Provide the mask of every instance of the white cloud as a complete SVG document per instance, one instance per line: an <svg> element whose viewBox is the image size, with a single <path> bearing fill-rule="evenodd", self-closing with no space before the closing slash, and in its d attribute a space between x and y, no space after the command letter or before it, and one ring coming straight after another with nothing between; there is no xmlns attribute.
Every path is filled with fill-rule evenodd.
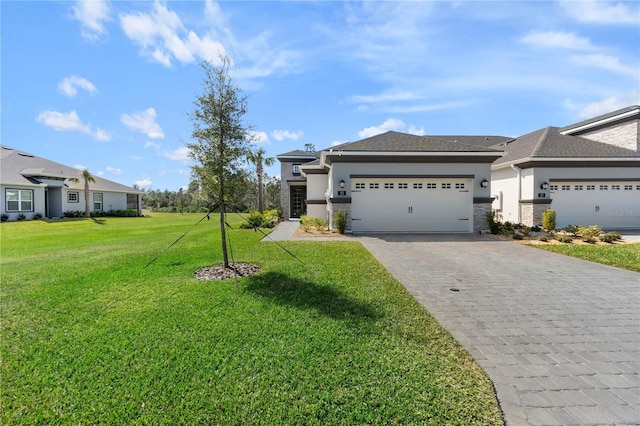
<svg viewBox="0 0 640 426"><path fill-rule="evenodd" d="M185 147L181 147L173 151L167 152L166 151L163 155L171 160L177 161L181 161L185 162L189 161L190 157L189 156L189 148Z"/></svg>
<svg viewBox="0 0 640 426"><path fill-rule="evenodd" d="M593 48L588 38L581 37L569 32L553 31L549 31L545 32L532 32L521 38L519 42L526 44L543 47L588 50Z"/></svg>
<svg viewBox="0 0 640 426"><path fill-rule="evenodd" d="M146 134L150 139L160 139L164 138L164 133L162 129L155 121L157 114L154 108L149 108L144 111L131 114L122 114L121 119L122 123L126 125L131 130Z"/></svg>
<svg viewBox="0 0 640 426"><path fill-rule="evenodd" d="M144 176L141 179L136 181L135 184L136 185L140 188L149 187L152 185L152 182L148 177Z"/></svg>
<svg viewBox="0 0 640 426"><path fill-rule="evenodd" d="M611 96L604 99L586 104L576 104L570 101L566 102L569 109L579 110L578 116L585 119L594 117L627 107L630 105L636 105L640 104L640 93L634 90L621 95Z"/></svg>
<svg viewBox="0 0 640 426"><path fill-rule="evenodd" d="M346 143L345 141L333 141L331 144L332 147L340 145Z"/></svg>
<svg viewBox="0 0 640 426"><path fill-rule="evenodd" d="M620 74L627 75L638 78L640 77L637 69L621 64L618 57L614 56L599 54L592 54L590 55L575 55L571 57L571 61L579 65L589 66L593 67L600 68Z"/></svg>
<svg viewBox="0 0 640 426"><path fill-rule="evenodd" d="M146 141L148 142L145 142L144 148L153 148L156 150L160 149L161 146L160 145L150 141Z"/></svg>
<svg viewBox="0 0 640 426"><path fill-rule="evenodd" d="M248 136L249 141L254 144L265 144L269 143L269 138L266 132L250 131L247 136Z"/></svg>
<svg viewBox="0 0 640 426"><path fill-rule="evenodd" d="M100 171L98 171L94 174L97 176L101 176L100 177L104 175L104 172Z"/></svg>
<svg viewBox="0 0 640 426"><path fill-rule="evenodd" d="M98 39L106 33L105 22L111 21L110 13L111 9L109 2L97 0L78 0L72 8L74 18L81 23L81 32L82 36L90 40L94 41Z"/></svg>
<svg viewBox="0 0 640 426"><path fill-rule="evenodd" d="M425 131L423 127L418 128L418 127L414 125L410 125L407 130L406 132L413 135L423 136L425 135Z"/></svg>
<svg viewBox="0 0 640 426"><path fill-rule="evenodd" d="M606 24L638 24L638 16L640 12L636 3L630 2L624 2L602 1L593 0L583 1L566 0L561 3L568 15L580 22L584 22Z"/></svg>
<svg viewBox="0 0 640 426"><path fill-rule="evenodd" d="M109 172L113 174L118 175L122 173L122 170L118 168L110 167L112 166L107 166L106 169Z"/></svg>
<svg viewBox="0 0 640 426"><path fill-rule="evenodd" d="M271 134L274 139L278 141L282 141L286 139L295 140L293 141L298 140L303 137L304 133L303 131L297 131L293 132L286 130L281 130L277 129L271 132Z"/></svg>
<svg viewBox="0 0 640 426"><path fill-rule="evenodd" d="M100 141L107 141L111 139L111 136L105 131L99 128L94 132L89 124L84 124L75 110L65 113L50 110L42 112L36 117L36 121L57 131L77 131L91 136Z"/></svg>
<svg viewBox="0 0 640 426"><path fill-rule="evenodd" d="M70 98L74 97L78 94L78 89L82 89L88 91L89 93L93 93L97 92L97 90L93 83L81 77L73 75L65 78L59 82L58 87L58 91Z"/></svg>
<svg viewBox="0 0 640 426"><path fill-rule="evenodd" d="M390 131L398 131L405 128L405 124L402 120L390 118L386 120L386 121L379 125L366 128L358 132L358 136L362 139L370 137Z"/></svg>
<svg viewBox="0 0 640 426"><path fill-rule="evenodd" d="M182 63L191 63L197 59L206 60L216 60L220 54L225 54L225 50L222 44L212 38L209 34L200 36L193 31L186 28L177 13L168 9L164 4L157 1L153 3L153 9L148 13L123 14L119 16L121 26L127 37L139 45L142 54L168 67L174 59ZM205 5L207 11L211 9L211 5Z"/></svg>

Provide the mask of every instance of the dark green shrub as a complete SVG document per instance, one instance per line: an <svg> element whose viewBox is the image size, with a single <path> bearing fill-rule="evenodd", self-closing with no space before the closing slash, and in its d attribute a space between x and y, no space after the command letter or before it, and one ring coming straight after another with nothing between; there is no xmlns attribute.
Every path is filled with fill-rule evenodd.
<svg viewBox="0 0 640 426"><path fill-rule="evenodd" d="M516 240L522 240L524 239L524 235L519 233L514 233L512 236L513 239Z"/></svg>
<svg viewBox="0 0 640 426"><path fill-rule="evenodd" d="M498 234L500 233L501 225L497 220L495 211L491 211L486 213L486 220L489 231L493 234Z"/></svg>
<svg viewBox="0 0 640 426"><path fill-rule="evenodd" d="M508 235L509 234L513 233L516 225L513 222L507 221L503 223L502 222L500 233Z"/></svg>
<svg viewBox="0 0 640 426"><path fill-rule="evenodd" d="M575 235L578 233L579 226L577 225L567 225L563 230L568 233Z"/></svg>
<svg viewBox="0 0 640 426"><path fill-rule="evenodd" d="M545 236L540 236L536 239L539 241L544 242L548 242L549 238Z"/></svg>
<svg viewBox="0 0 640 426"><path fill-rule="evenodd" d="M19 221L27 220L26 219L26 215L21 213L22 214L18 214L17 219Z"/></svg>
<svg viewBox="0 0 640 426"><path fill-rule="evenodd" d="M40 213L35 213L32 218L34 219L32 220L37 220L42 219L43 215Z"/></svg>
<svg viewBox="0 0 640 426"><path fill-rule="evenodd" d="M124 209L122 210L111 210L108 214L109 216L118 217L136 217L138 212L134 209Z"/></svg>
<svg viewBox="0 0 640 426"><path fill-rule="evenodd" d="M346 212L342 211L336 211L333 215L333 226L337 229L340 234L344 234L346 227L346 220L347 216Z"/></svg>
<svg viewBox="0 0 640 426"><path fill-rule="evenodd" d="M584 237L583 236L582 241L589 244L595 244L597 242L596 238L592 237Z"/></svg>
<svg viewBox="0 0 640 426"><path fill-rule="evenodd" d="M7 214L2 214L0 218L1 222L8 221L9 217L9 215Z"/></svg>
<svg viewBox="0 0 640 426"><path fill-rule="evenodd" d="M599 237L601 241L607 243L612 243L621 239L621 235L619 233L615 232L608 232Z"/></svg>
<svg viewBox="0 0 640 426"><path fill-rule="evenodd" d="M531 226L531 231L534 232L541 232L542 230L542 228L540 226L536 225L532 227Z"/></svg>
<svg viewBox="0 0 640 426"><path fill-rule="evenodd" d="M544 212L543 211L542 221L542 227L548 231L554 231L556 228L556 211L552 209L549 209Z"/></svg>

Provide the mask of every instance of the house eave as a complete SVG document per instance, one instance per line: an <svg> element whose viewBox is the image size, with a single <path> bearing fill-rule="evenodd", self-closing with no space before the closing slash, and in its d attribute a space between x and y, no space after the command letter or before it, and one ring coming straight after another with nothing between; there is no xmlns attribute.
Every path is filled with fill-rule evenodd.
<svg viewBox="0 0 640 426"><path fill-rule="evenodd" d="M537 167L586 167L590 166L595 167L636 167L640 166L640 157L528 157L512 161L492 165L491 170L498 170L514 166L523 169Z"/></svg>
<svg viewBox="0 0 640 426"><path fill-rule="evenodd" d="M593 122L589 123L579 126L560 131L561 134L568 135L579 133L604 126L636 116L640 115L640 108L636 108L619 115L617 115Z"/></svg>

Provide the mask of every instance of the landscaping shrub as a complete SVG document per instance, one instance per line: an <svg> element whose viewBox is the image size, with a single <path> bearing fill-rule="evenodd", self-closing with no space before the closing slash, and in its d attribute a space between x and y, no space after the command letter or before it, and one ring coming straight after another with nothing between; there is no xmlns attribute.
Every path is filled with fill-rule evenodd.
<svg viewBox="0 0 640 426"><path fill-rule="evenodd" d="M268 228L273 228L277 224L279 219L277 210L270 210L266 211L262 214L257 211L251 211L246 219L246 221L240 224L240 228L245 229L253 229L257 227Z"/></svg>
<svg viewBox="0 0 640 426"><path fill-rule="evenodd" d="M37 220L42 219L43 215L40 213L35 213L32 218L35 220Z"/></svg>
<svg viewBox="0 0 640 426"><path fill-rule="evenodd" d="M138 212L134 209L123 209L121 210L112 210L108 212L108 216L119 217L136 217Z"/></svg>
<svg viewBox="0 0 640 426"><path fill-rule="evenodd" d="M572 243L573 240L571 236L563 234L559 234L556 239L560 242L565 243Z"/></svg>
<svg viewBox="0 0 640 426"><path fill-rule="evenodd" d="M583 236L582 241L589 244L595 244L597 242L596 238L592 237L584 237Z"/></svg>
<svg viewBox="0 0 640 426"><path fill-rule="evenodd" d="M306 215L302 215L300 218L300 224L302 228L305 232L308 232L309 231L311 227L311 223L310 218L309 219Z"/></svg>
<svg viewBox="0 0 640 426"><path fill-rule="evenodd" d="M584 238L594 238L599 237L602 232L601 228L597 225L593 225L586 228L581 226L578 226L575 233L580 236Z"/></svg>
<svg viewBox="0 0 640 426"><path fill-rule="evenodd" d="M621 235L619 233L615 232L608 232L599 237L601 241L607 243L612 243L621 239Z"/></svg>
<svg viewBox="0 0 640 426"><path fill-rule="evenodd" d="M486 213L486 219L487 225L489 229L492 234L499 234L501 229L501 224L497 220L495 211L491 211Z"/></svg>
<svg viewBox="0 0 640 426"><path fill-rule="evenodd" d="M328 230L328 222L325 218L319 217L312 217L311 219L310 217L311 224L319 231L324 231Z"/></svg>
<svg viewBox="0 0 640 426"><path fill-rule="evenodd" d="M7 214L2 214L0 218L1 221L3 222L8 221L9 217L9 215Z"/></svg>
<svg viewBox="0 0 640 426"><path fill-rule="evenodd" d="M550 232L556 229L556 211L552 209L549 209L544 212L543 213L542 220L542 224L543 228Z"/></svg>
<svg viewBox="0 0 640 426"><path fill-rule="evenodd" d="M342 211L336 211L333 215L333 226L337 229L340 234L344 234L346 227L346 220L347 216L346 212Z"/></svg>
<svg viewBox="0 0 640 426"><path fill-rule="evenodd" d="M568 225L564 228L563 229L564 231L570 234L577 235L579 226L577 225Z"/></svg>
<svg viewBox="0 0 640 426"><path fill-rule="evenodd" d="M536 239L539 241L544 242L548 242L548 237L544 236L540 236Z"/></svg>
<svg viewBox="0 0 640 426"><path fill-rule="evenodd" d="M18 214L17 219L19 221L27 220L26 219L26 215L21 213L22 214Z"/></svg>
<svg viewBox="0 0 640 426"><path fill-rule="evenodd" d="M524 239L524 235L519 233L514 233L512 236L513 239L516 240L520 240Z"/></svg>
<svg viewBox="0 0 640 426"><path fill-rule="evenodd" d="M531 231L534 232L541 232L542 230L542 228L540 226L536 225L532 227L531 226Z"/></svg>

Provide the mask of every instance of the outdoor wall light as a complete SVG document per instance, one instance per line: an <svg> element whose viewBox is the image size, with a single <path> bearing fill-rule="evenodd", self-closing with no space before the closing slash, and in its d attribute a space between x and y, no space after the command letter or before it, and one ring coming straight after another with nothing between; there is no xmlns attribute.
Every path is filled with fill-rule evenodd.
<svg viewBox="0 0 640 426"><path fill-rule="evenodd" d="M345 181L344 180L340 180L339 185L341 189L344 189L345 185Z"/></svg>
<svg viewBox="0 0 640 426"><path fill-rule="evenodd" d="M487 179L483 179L480 183L480 186L483 188L487 188L489 183Z"/></svg>
<svg viewBox="0 0 640 426"><path fill-rule="evenodd" d="M549 184L546 180L545 182L543 182L540 186L541 189L545 190L549 188Z"/></svg>

